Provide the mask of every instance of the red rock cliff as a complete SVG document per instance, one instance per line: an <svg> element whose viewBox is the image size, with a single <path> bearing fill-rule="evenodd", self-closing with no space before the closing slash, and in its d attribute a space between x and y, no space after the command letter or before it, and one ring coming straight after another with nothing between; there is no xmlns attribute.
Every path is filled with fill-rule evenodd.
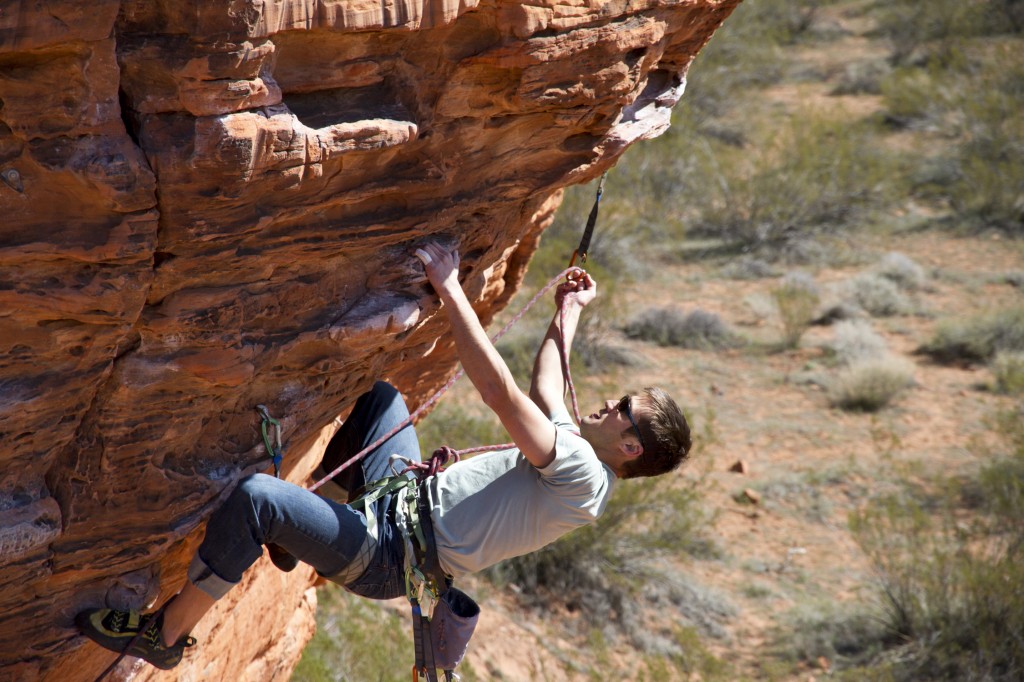
<svg viewBox="0 0 1024 682"><path fill-rule="evenodd" d="M535 0L394 0L5 0L0 5L0 614L0 679L92 680L113 657L76 635L72 615L89 606L139 607L164 600L178 589L208 513L244 473L267 468L254 406L261 402L285 420L291 480L305 481L333 421L377 377L389 377L415 404L452 371L454 361L436 301L426 291L413 250L428 237L460 245L467 289L486 321L511 297L565 186L590 180L611 166L631 142L663 132L692 58L739 0ZM315 601L308 569L282 575L262 562L202 626L202 644L170 678L267 679L286 677L311 633ZM116 674L137 679L161 677L154 669L125 662Z"/></svg>

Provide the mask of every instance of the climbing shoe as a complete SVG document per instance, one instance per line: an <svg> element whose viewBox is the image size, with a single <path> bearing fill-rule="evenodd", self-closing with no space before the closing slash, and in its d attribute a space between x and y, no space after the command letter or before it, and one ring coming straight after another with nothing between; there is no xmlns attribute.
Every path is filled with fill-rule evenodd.
<svg viewBox="0 0 1024 682"><path fill-rule="evenodd" d="M105 648L126 655L140 658L160 669L168 670L173 668L180 662L185 648L195 645L195 639L188 635L171 646L166 646L162 643L161 634L163 619L163 612L147 616L134 611L120 611L109 609L98 609L79 613L76 619L76 623L83 634Z"/></svg>

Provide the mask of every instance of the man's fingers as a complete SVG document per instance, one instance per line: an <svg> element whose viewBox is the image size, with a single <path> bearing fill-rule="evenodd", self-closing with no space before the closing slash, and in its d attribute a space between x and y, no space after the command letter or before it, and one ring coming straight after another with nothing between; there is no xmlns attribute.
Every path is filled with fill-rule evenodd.
<svg viewBox="0 0 1024 682"><path fill-rule="evenodd" d="M433 260L430 254L426 250L422 249L416 249L415 254L421 261L425 266L431 264L432 260Z"/></svg>

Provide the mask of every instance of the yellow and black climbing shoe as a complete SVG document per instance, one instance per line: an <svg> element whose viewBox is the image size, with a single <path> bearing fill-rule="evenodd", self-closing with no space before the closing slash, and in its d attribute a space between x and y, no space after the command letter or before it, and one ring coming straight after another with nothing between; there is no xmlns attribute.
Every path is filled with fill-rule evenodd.
<svg viewBox="0 0 1024 682"><path fill-rule="evenodd" d="M161 633L163 613L143 615L135 611L120 611L109 609L97 609L79 613L76 617L76 623L83 634L105 648L129 656L140 658L161 669L168 670L173 668L181 661L184 649L195 645L195 639L190 636L186 636L170 647L162 644Z"/></svg>

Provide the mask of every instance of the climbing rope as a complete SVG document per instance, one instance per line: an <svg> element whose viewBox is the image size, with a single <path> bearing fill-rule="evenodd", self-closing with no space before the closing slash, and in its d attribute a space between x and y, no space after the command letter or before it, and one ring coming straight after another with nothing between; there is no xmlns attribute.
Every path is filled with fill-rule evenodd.
<svg viewBox="0 0 1024 682"><path fill-rule="evenodd" d="M307 490L314 491L360 460L410 424L440 399L465 372L460 368L443 386L399 424L318 481L308 486ZM508 449L515 446L514 442L503 444L479 446L458 450L444 447L437 450L428 462L410 464L406 470L411 470L422 476L422 471L431 471L435 473L450 461L457 461L459 457L470 454ZM569 267L547 283L491 340L495 343L506 334L541 297L564 278L576 279L582 276L583 271L576 267ZM575 389L569 371L568 355L569 351L563 339L560 345L560 350L563 372L571 397L574 415L578 424L580 416ZM569 299L563 298L560 310L560 326L564 329Z"/></svg>

